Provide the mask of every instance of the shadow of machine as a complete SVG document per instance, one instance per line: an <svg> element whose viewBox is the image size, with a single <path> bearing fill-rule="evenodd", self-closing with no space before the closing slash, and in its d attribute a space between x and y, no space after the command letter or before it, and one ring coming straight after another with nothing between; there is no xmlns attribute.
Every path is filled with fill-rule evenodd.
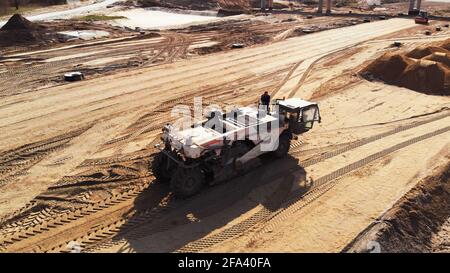
<svg viewBox="0 0 450 273"><path fill-rule="evenodd" d="M155 183L135 199L135 209L143 210L146 204L155 204L155 200L149 200L149 197L162 196L165 190L168 194L165 198L160 198L161 210L133 227L121 230L113 240L125 240L126 244L119 245L114 251L123 252L172 252L211 233L227 226L240 223L239 218L243 219L252 214L257 210L263 208L272 212L279 208L288 197L294 188L299 192L307 192L310 186L306 179L306 172L299 164L298 159L289 156L276 160L268 160L259 166L238 177L222 183L208 187L199 194L187 199L179 199L171 197L169 186L161 183ZM134 222L134 218L130 218L128 222ZM160 191L156 196L154 190ZM155 211L159 210L155 206ZM126 224L122 226L130 226Z"/></svg>

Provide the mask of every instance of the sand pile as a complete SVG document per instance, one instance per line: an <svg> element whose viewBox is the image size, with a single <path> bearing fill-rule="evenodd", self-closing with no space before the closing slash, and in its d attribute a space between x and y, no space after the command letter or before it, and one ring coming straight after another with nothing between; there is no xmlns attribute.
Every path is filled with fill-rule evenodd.
<svg viewBox="0 0 450 273"><path fill-rule="evenodd" d="M367 246L370 241L378 242L381 246L382 252L429 252L431 250L431 238L433 234L437 232L450 215L450 163L439 167L436 167L430 175L420 180L417 185L398 201L382 216L380 220L357 237L357 239L344 248L344 252L367 252Z"/></svg>
<svg viewBox="0 0 450 273"><path fill-rule="evenodd" d="M425 60L419 60L414 64L407 67L401 76L399 81L400 85L414 90L421 91L425 93L436 94L440 94L446 90L444 90L446 82L450 85L450 69L444 65L438 62L431 61ZM450 95L450 91L447 87L447 91L445 95Z"/></svg>
<svg viewBox="0 0 450 273"><path fill-rule="evenodd" d="M377 78L389 83L394 83L401 75L406 68L416 62L414 60L405 56L396 54L385 54L367 66L365 70Z"/></svg>
<svg viewBox="0 0 450 273"><path fill-rule="evenodd" d="M450 39L443 43L436 45L424 47L419 47L405 54L397 54L387 53L374 61L362 70L360 74L367 79L371 80L375 78L383 81L387 83L415 90L426 94L441 95L450 95L450 52L445 48L450 48Z"/></svg>
<svg viewBox="0 0 450 273"><path fill-rule="evenodd" d="M436 52L434 53L429 55L423 58L424 60L428 60L441 63L449 67L450 69L450 53Z"/></svg>
<svg viewBox="0 0 450 273"><path fill-rule="evenodd" d="M436 46L427 46L429 47L424 46L420 46L410 52L406 54L406 56L411 58L420 59L425 57L429 55L437 52L446 53L450 53L449 51L444 48Z"/></svg>
<svg viewBox="0 0 450 273"><path fill-rule="evenodd" d="M49 32L46 28L38 24L31 22L19 14L14 14L8 21L0 30L0 46L11 46L27 44L40 44L44 43L50 39L53 38L54 34Z"/></svg>

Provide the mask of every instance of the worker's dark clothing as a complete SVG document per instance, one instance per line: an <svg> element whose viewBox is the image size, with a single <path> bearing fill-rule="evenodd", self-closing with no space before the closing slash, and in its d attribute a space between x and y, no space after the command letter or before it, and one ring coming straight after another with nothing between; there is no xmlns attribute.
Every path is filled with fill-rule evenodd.
<svg viewBox="0 0 450 273"><path fill-rule="evenodd" d="M263 94L261 97L261 104L265 105L269 105L270 103L270 95L266 94Z"/></svg>
<svg viewBox="0 0 450 273"><path fill-rule="evenodd" d="M270 99L270 95L266 94L263 94L261 97L261 104L266 106L267 108L268 111L269 109Z"/></svg>

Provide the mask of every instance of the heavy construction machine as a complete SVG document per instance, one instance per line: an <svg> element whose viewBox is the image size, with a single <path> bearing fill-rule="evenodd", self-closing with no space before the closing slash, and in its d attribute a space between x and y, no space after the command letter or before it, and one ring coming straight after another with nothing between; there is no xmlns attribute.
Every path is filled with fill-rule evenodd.
<svg viewBox="0 0 450 273"><path fill-rule="evenodd" d="M315 122L321 122L318 104L297 98L277 100L271 105L271 111L265 106L242 107L234 109L226 113L214 110L206 113L206 119L196 123L186 129L178 129L169 124L164 126L161 140L164 142L154 145L160 152L155 155L150 167L157 180L170 183L172 191L176 196L183 198L191 196L199 192L205 184L214 184L234 177L259 164L261 156L278 158L286 156L290 148L291 140L312 129Z"/></svg>
<svg viewBox="0 0 450 273"><path fill-rule="evenodd" d="M427 25L429 21L428 17L428 13L425 11L419 11L418 15L415 18L415 23L418 24L423 24Z"/></svg>

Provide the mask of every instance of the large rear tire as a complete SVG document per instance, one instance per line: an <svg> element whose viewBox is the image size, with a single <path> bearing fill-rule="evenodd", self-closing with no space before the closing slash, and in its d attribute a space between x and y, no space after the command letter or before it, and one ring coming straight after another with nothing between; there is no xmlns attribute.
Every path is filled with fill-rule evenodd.
<svg viewBox="0 0 450 273"><path fill-rule="evenodd" d="M150 168L153 174L158 181L163 182L169 182L171 178L171 173L169 169L168 168L169 160L170 160L164 153L160 152L154 158L152 162L150 162Z"/></svg>
<svg viewBox="0 0 450 273"><path fill-rule="evenodd" d="M280 158L285 156L288 154L290 147L291 141L290 137L286 134L281 134L279 138L279 143L277 148L273 153L275 157Z"/></svg>
<svg viewBox="0 0 450 273"><path fill-rule="evenodd" d="M197 167L192 168L178 168L178 169L173 176L170 183L172 191L176 196L182 198L186 198L194 195L199 192L205 183L205 176L201 169Z"/></svg>

